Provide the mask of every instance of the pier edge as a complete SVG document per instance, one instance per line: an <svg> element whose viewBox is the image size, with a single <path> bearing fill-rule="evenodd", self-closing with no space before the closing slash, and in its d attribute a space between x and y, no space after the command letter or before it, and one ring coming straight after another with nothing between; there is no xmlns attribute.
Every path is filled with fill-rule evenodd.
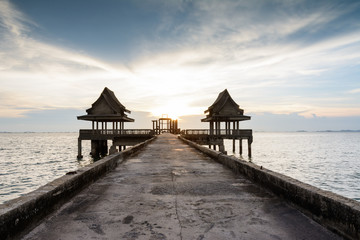
<svg viewBox="0 0 360 240"><path fill-rule="evenodd" d="M318 188L284 175L267 169L250 162L245 161L232 156L228 156L219 152L200 145L196 143L179 136L179 138L190 146L209 156L218 162L228 167L236 174L241 174L268 189L288 202L293 205L303 213L325 227L347 239L360 239L360 203L352 199L327 191Z"/></svg>
<svg viewBox="0 0 360 240"><path fill-rule="evenodd" d="M56 179L49 183L25 195L8 201L3 204L0 204L0 233L1 239L19 239L38 225L40 221L60 207L63 204L76 194L109 171L115 168L120 164L128 157L141 149L154 140L156 136L152 138L136 145L123 151L107 156L102 159Z"/></svg>

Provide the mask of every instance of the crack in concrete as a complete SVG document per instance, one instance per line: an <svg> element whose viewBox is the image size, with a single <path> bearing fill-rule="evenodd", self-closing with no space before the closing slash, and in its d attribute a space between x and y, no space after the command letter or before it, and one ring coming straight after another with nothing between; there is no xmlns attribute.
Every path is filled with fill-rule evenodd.
<svg viewBox="0 0 360 240"><path fill-rule="evenodd" d="M178 209L178 196L175 186L175 176L177 174L173 171L171 173L171 177L173 186L173 190L175 195L175 210L177 218L179 223L180 229L180 238L181 240L183 239L182 236L182 229L183 229L181 221L179 216Z"/></svg>

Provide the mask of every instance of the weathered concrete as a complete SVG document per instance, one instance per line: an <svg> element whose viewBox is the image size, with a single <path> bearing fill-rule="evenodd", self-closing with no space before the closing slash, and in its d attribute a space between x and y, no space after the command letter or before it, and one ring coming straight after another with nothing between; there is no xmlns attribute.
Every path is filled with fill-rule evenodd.
<svg viewBox="0 0 360 240"><path fill-rule="evenodd" d="M10 239L17 238L29 229L30 229L46 216L72 197L76 193L102 176L107 172L113 169L127 157L140 149L153 140L152 139L137 145L123 152L106 157L94 163L80 169L75 172L71 172L43 186L38 189L18 198L12 200L0 205L0 239Z"/></svg>
<svg viewBox="0 0 360 240"><path fill-rule="evenodd" d="M181 239L335 239L341 239L288 205L282 200L241 176L237 175L205 155L183 143L173 135L163 134L136 154L131 156L114 170L84 190L26 236L24 239Z"/></svg>
<svg viewBox="0 0 360 240"><path fill-rule="evenodd" d="M255 182L260 184L283 198L296 205L301 211L315 220L333 231L338 233L343 236L350 239L360 239L360 202L347 198L328 191L325 191L287 176L277 173L252 163L244 161L232 156L228 156L180 137L186 143L211 157L218 162L230 168L234 173L243 175Z"/></svg>

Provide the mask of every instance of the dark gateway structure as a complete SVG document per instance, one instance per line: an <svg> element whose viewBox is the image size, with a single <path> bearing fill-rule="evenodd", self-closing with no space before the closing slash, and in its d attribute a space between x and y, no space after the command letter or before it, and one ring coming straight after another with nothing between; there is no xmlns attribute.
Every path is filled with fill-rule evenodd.
<svg viewBox="0 0 360 240"><path fill-rule="evenodd" d="M76 118L79 120L86 120L92 122L92 129L81 129L79 133L78 144L78 158L82 158L81 145L82 140L91 140L91 155L95 158L99 158L100 156L105 156L108 152L107 140L112 140L112 145L110 148L110 154L118 151L116 146L119 146L119 151L122 151L127 146L132 146L151 138L154 134L154 131L150 129L125 129L124 124L126 122L134 122L134 119L128 117L125 113L132 113L126 109L124 105L122 105L111 90L105 87L98 99L92 104L92 107L86 110L87 115L79 116Z"/></svg>
<svg viewBox="0 0 360 240"><path fill-rule="evenodd" d="M153 130L155 131L156 135L167 132L170 133L174 134L178 134L180 133L180 129L178 127L178 121L179 120L170 118L165 114L163 114L162 117L157 120L152 120L153 126Z"/></svg>
<svg viewBox="0 0 360 240"><path fill-rule="evenodd" d="M251 157L251 146L253 139L251 129L239 129L239 122L242 121L251 119L251 117L244 115L244 110L240 108L238 104L232 99L226 88L223 92L221 92L215 101L205 112L208 114L205 118L200 121L205 122L209 122L209 130L199 129L194 129L182 130L181 135L185 138L202 145L213 145L214 150L216 150L216 144L221 152L225 152L224 145L224 139L233 139L233 151L235 151L235 142L237 138L239 141L239 151L242 155L242 140L247 138L248 146L248 156ZM225 128L221 128L223 124Z"/></svg>

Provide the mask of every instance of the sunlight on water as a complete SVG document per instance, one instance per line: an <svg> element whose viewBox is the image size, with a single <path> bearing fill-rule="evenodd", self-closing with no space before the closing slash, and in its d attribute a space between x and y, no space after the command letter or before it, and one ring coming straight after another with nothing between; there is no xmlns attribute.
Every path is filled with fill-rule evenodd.
<svg viewBox="0 0 360 240"><path fill-rule="evenodd" d="M313 132L295 133L271 133L255 132L252 147L252 157L251 161L256 164L260 165L273 171L281 173L322 189L330 191L353 199L360 200L360 133ZM232 150L232 141L228 139L224 145L229 155L233 155ZM248 161L247 154L247 143L243 140L243 153L242 158ZM236 140L236 151L235 156L239 157L238 142Z"/></svg>
<svg viewBox="0 0 360 240"><path fill-rule="evenodd" d="M92 162L92 158L85 153L90 153L90 141L83 141L83 151L84 159L80 161L77 160L77 143L78 133L0 133L0 203L14 198L29 192L71 171L75 170Z"/></svg>

